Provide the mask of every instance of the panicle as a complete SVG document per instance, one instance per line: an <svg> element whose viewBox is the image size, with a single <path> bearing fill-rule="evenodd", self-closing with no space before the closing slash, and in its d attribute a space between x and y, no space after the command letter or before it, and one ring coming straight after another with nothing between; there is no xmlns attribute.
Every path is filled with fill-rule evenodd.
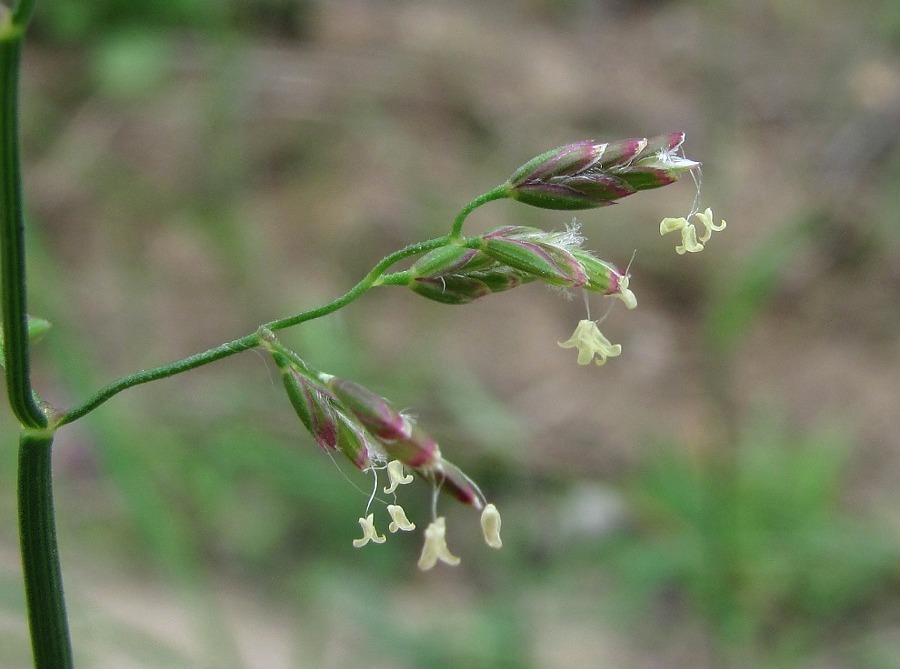
<svg viewBox="0 0 900 669"><path fill-rule="evenodd" d="M631 310L637 305L627 268L623 271L585 249L576 223L557 233L519 225L502 226L476 237L461 237L462 221L475 207L506 196L536 207L560 210L579 210L610 205L635 192L667 186L700 166L680 153L685 133L675 132L651 138L630 138L612 142L580 141L548 151L523 164L505 183L480 196L461 211L449 236L410 247L386 259L386 265L438 243L445 244L421 256L408 270L382 274L359 286L404 285L425 298L449 304L463 304L534 281L566 288L576 288L620 299ZM397 500L399 487L414 480L404 467L432 484L434 498L418 567L426 571L440 562L455 566L461 560L447 548L445 517L437 515L437 494L441 490L481 512L480 523L485 543L494 548L502 547L500 513L468 475L444 457L436 439L384 398L356 382L317 372L279 343L272 332L261 327L259 341L271 353L280 371L285 389L300 420L322 449L342 452L357 468L374 473L375 488L359 524L363 535L352 542L355 547L386 542L386 536L378 532L369 506L377 499L380 472L387 471L388 485L380 489L394 501L386 504L390 533L417 529ZM569 339L558 346L577 349L579 365L602 364L622 353L621 345L611 343L599 330L597 322L583 318ZM710 209L696 213L696 202L692 215L704 230L699 236L696 227L685 218L665 218L660 225L660 233L681 232L682 244L676 247L677 253L698 252L714 232L724 229L725 221L717 225Z"/></svg>

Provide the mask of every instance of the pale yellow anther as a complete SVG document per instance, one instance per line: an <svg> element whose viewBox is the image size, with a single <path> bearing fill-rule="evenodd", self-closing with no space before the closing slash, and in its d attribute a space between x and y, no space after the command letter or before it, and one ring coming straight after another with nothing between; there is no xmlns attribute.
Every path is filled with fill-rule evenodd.
<svg viewBox="0 0 900 669"><path fill-rule="evenodd" d="M660 224L660 235L675 231L680 231L682 236L682 244L676 246L676 252L681 255L687 252L694 253L702 251L706 242L710 239L713 231L722 231L726 226L724 219L719 225L715 224L711 208L707 208L704 212L697 212L694 216L704 228L703 234L698 237L695 226L685 218L664 218Z"/></svg>
<svg viewBox="0 0 900 669"><path fill-rule="evenodd" d="M352 541L354 548L362 547L371 541L374 543L385 543L386 537L378 534L374 526L374 514L370 514L365 518L359 518L359 523L363 531L363 537Z"/></svg>
<svg viewBox="0 0 900 669"><path fill-rule="evenodd" d="M459 564L460 559L449 552L445 539L446 526L444 517L439 517L428 526L425 531L425 542L418 563L418 568L424 571L433 568L439 560L449 565L454 566Z"/></svg>
<svg viewBox="0 0 900 669"><path fill-rule="evenodd" d="M585 320L580 320L571 338L564 342L557 342L561 348L577 348L578 352L577 363L581 365L587 365L596 357L596 365L603 365L608 357L614 357L621 354L622 348L619 344L613 345L600 331L595 321Z"/></svg>
<svg viewBox="0 0 900 669"><path fill-rule="evenodd" d="M403 470L403 463L398 460L388 462L387 469L389 480L389 486L383 489L386 494L393 493L400 484L407 484L413 481L413 476L409 474L404 475Z"/></svg>
<svg viewBox="0 0 900 669"><path fill-rule="evenodd" d="M681 230L690 224L688 222L686 218L682 217L677 218L673 217L667 217L662 220L660 224L660 236L677 230Z"/></svg>
<svg viewBox="0 0 900 669"><path fill-rule="evenodd" d="M404 510L400 505L388 505L387 510L393 520L389 525L389 531L395 534L398 530L407 531L415 530L415 524L408 520Z"/></svg>
<svg viewBox="0 0 900 669"><path fill-rule="evenodd" d="M704 247L704 245L698 241L695 227L693 224L689 224L681 230L682 236L682 244L677 246L675 250L679 255L683 255L686 252L694 253L702 251Z"/></svg>
<svg viewBox="0 0 900 669"><path fill-rule="evenodd" d="M637 299L633 292L629 288L629 278L626 274L618 278L618 286L619 292L614 295L623 301L627 309L634 309L637 305Z"/></svg>
<svg viewBox="0 0 900 669"><path fill-rule="evenodd" d="M502 541L500 537L501 519L499 512L494 504L491 503L486 506L481 515L481 525L484 538L486 543L491 547L497 549L502 548Z"/></svg>
<svg viewBox="0 0 900 669"><path fill-rule="evenodd" d="M694 217L704 226L705 230L704 234L699 237L699 241L703 243L707 242L710 238L713 231L719 231L724 230L727 224L723 219L717 227L714 221L713 214L711 208L707 208L704 212L698 212Z"/></svg>

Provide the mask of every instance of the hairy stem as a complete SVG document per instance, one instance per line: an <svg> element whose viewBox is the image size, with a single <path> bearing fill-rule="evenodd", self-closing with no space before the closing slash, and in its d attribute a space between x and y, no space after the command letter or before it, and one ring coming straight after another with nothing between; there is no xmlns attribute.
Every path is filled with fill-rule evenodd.
<svg viewBox="0 0 900 669"><path fill-rule="evenodd" d="M213 362L257 346L260 342L260 330L277 331L333 313L361 296L373 287L379 285L379 280L387 269L403 259L435 249L450 243L449 235L408 246L387 256L370 270L368 274L346 293L326 304L290 317L266 323L256 332L208 350L169 364L135 373L121 378L106 386L82 404L60 415L55 422L55 428L70 423L89 413L123 390L152 381L172 376Z"/></svg>
<svg viewBox="0 0 900 669"><path fill-rule="evenodd" d="M26 430L21 434L19 449L18 493L20 542L28 616L35 669L64 669L72 667L72 653L66 614L54 517L51 466L51 452L53 433L47 430L36 431Z"/></svg>
<svg viewBox="0 0 900 669"><path fill-rule="evenodd" d="M479 207L491 201L504 198L509 197L508 187L504 184L492 189L476 198L469 203L460 211L455 220L450 236L452 239L457 240L461 238L461 233L464 222L470 213Z"/></svg>
<svg viewBox="0 0 900 669"><path fill-rule="evenodd" d="M333 301L321 307L307 311L297 315L265 324L263 327L273 331L280 330L333 313L359 297L374 286L381 285L379 280L387 269L403 259L418 255L446 245L451 241L449 235L413 244L389 255L376 265L370 271L365 277L345 294Z"/></svg>
<svg viewBox="0 0 900 669"><path fill-rule="evenodd" d="M107 385L82 404L58 416L54 427L58 427L72 422L86 415L117 394L132 387L178 374L252 348L258 344L258 336L254 333L166 365L134 373L123 377Z"/></svg>

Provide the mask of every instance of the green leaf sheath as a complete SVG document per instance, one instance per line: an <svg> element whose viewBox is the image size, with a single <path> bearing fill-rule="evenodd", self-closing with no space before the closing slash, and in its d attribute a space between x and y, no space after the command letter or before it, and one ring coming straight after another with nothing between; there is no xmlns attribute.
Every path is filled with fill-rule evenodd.
<svg viewBox="0 0 900 669"><path fill-rule="evenodd" d="M20 542L27 607L35 669L66 669L72 667L72 654L66 614L54 518L51 463L52 432L45 430L31 431L26 429L20 437L19 452L18 493Z"/></svg>
<svg viewBox="0 0 900 669"><path fill-rule="evenodd" d="M7 24L0 31L0 272L0 299L4 337L4 358L7 390L11 407L23 426L40 429L48 423L34 398L31 387L28 337L23 209L18 130L17 100L22 30L14 24Z"/></svg>

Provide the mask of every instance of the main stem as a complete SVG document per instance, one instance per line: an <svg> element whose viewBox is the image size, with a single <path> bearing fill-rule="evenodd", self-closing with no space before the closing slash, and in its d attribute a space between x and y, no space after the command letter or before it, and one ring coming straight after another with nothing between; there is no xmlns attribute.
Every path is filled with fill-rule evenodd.
<svg viewBox="0 0 900 669"><path fill-rule="evenodd" d="M0 298L4 339L4 362L8 395L11 407L22 425L29 428L40 428L48 423L34 398L30 378L30 359L28 338L22 185L20 164L17 102L22 36L25 27L12 21L11 17L28 18L20 15L22 8L20 4L11 15L4 16L0 11L0 273Z"/></svg>
<svg viewBox="0 0 900 669"><path fill-rule="evenodd" d="M25 591L35 669L69 669L72 665L72 654L63 592L53 507L51 464L52 431L44 429L48 421L36 400L31 385L27 311L23 205L18 122L18 90L22 40L35 0L20 0L12 9L0 4L0 302L4 340L4 362L7 392L10 404L23 429L19 443L18 484L18 519Z"/></svg>
<svg viewBox="0 0 900 669"><path fill-rule="evenodd" d="M47 430L35 431L26 430L21 434L19 449L18 496L20 542L27 608L35 669L67 669L73 666L71 646L68 629L54 517L51 466L51 452L53 433Z"/></svg>

